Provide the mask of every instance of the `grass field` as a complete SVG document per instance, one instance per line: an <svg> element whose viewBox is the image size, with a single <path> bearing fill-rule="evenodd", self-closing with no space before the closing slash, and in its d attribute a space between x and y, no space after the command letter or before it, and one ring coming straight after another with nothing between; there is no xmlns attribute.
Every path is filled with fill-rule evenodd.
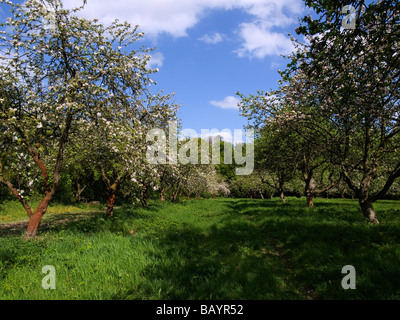
<svg viewBox="0 0 400 320"><path fill-rule="evenodd" d="M176 204L153 203L147 209L124 206L116 210L114 217L105 220L103 212L92 208L55 206L50 209L39 231L39 240L23 242L24 213L10 203L0 206L0 299L142 299L146 300L161 299L216 299L275 300L312 299L400 299L400 202L382 201L375 205L381 225L371 225L365 222L356 201L316 199L314 209L305 208L305 199L289 198L286 205L277 200L224 199L187 201ZM353 265L356 270L356 290L344 290L340 284L344 276L341 272L344 265ZM52 264L56 271L56 290L42 289L42 267Z"/></svg>

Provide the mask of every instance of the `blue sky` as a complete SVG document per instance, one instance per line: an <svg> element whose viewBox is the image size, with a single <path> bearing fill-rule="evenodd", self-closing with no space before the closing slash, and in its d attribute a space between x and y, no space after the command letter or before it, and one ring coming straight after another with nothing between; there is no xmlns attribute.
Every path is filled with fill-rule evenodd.
<svg viewBox="0 0 400 320"><path fill-rule="evenodd" d="M294 29L298 26L298 18L309 13L302 0L148 0L144 1L130 0L90 0L81 14L88 18L97 18L106 24L117 18L122 21L128 21L133 25L138 24L145 37L140 44L157 48L153 53L152 66L161 70L153 78L157 81L159 89L164 89L168 93L175 93L175 103L182 104L179 115L183 123L183 128L191 128L200 133L202 129L242 129L247 120L241 117L236 107L237 101L236 91L246 94L254 93L258 90L269 90L277 87L278 69L284 69L287 62L280 54L289 54L292 49L288 33L295 35ZM64 0L65 7L74 7L81 4L81 0Z"/></svg>

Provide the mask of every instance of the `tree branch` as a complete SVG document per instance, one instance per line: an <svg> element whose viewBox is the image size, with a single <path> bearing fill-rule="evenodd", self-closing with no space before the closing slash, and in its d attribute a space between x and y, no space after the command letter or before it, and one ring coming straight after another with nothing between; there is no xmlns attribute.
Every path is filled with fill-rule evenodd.
<svg viewBox="0 0 400 320"><path fill-rule="evenodd" d="M28 204L26 200L14 186L10 181L4 180L2 173L2 165L0 162L0 183L7 187L13 194L13 195L17 197L18 201L22 204L26 211L29 217L30 217L33 215L32 210Z"/></svg>

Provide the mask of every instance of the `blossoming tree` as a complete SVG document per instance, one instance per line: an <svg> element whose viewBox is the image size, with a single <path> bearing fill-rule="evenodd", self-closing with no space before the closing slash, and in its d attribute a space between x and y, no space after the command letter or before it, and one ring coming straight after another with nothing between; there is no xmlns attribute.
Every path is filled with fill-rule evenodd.
<svg viewBox="0 0 400 320"><path fill-rule="evenodd" d="M317 21L307 16L296 32L311 37L309 49L293 57L287 76L303 72L314 85L312 96L320 101L319 116L330 122L330 136L326 135L332 146L331 151L337 155L336 162L340 165L343 179L358 198L364 216L370 221L375 223L379 222L373 208L373 203L386 195L395 181L400 177L400 159L398 149L400 141L400 111L399 107L400 89L400 5L398 1L373 1L367 4L363 1L349 1L345 4L352 6L354 12L352 29L348 27L341 3L337 1L325 1L323 5L316 1L310 1L306 3L319 11L320 17Z"/></svg>
<svg viewBox="0 0 400 320"><path fill-rule="evenodd" d="M103 180L107 186L108 198L107 216L112 216L117 188L127 179L140 190L139 200L145 205L148 191L157 187L160 176L156 166L149 163L146 152L151 141L147 139L149 132L155 128L159 130L166 130L169 122L175 120L179 106L171 101L172 96L159 93L153 94L148 90L144 88L135 105L125 108L125 114L121 119L119 114L100 115L96 122L91 124L91 128L85 131L89 146L88 150L92 159L99 167Z"/></svg>
<svg viewBox="0 0 400 320"><path fill-rule="evenodd" d="M80 144L79 134L81 127L91 127L97 118L112 114L115 121L130 116L128 110L134 109L143 89L151 83L150 75L153 71L146 68L148 49L135 49L135 42L142 37L142 33L127 23L114 22L105 27L96 20L89 20L78 17L76 13L83 8L65 9L60 0L50 0L42 1L28 0L21 5L1 0L12 7L13 16L1 24L0 43L0 72L2 96L0 101L1 153L9 152L7 157L2 156L2 168L8 167L6 175L4 171L0 175L0 182L8 187L24 206L30 218L26 233L26 238L36 237L39 224L58 188L65 152L72 140ZM40 171L43 196L37 208L32 209L24 199L22 191L15 187L12 180L12 172L20 172L24 174L24 183L31 183L30 178L35 177L35 171Z"/></svg>
<svg viewBox="0 0 400 320"><path fill-rule="evenodd" d="M315 9L320 16L316 21L309 16L305 17L302 25L295 31L307 37L308 44L301 45L297 42L297 51L291 56L291 60L282 76L279 101L275 104L270 101L270 97L263 97L263 101L255 101L248 116L257 120L264 118L277 122L286 129L290 123L301 124L302 137L315 137L309 141L315 144L315 148L310 150L319 152L320 156L313 158L327 161L336 168L340 168L340 175L358 199L363 215L372 223L379 223L373 208L374 202L385 197L395 182L400 176L400 159L398 149L400 145L399 91L400 63L400 5L398 1L376 1L368 4L364 1L346 1L354 13L352 24L347 21L349 16L343 14L344 1L320 1L306 0L307 5Z"/></svg>

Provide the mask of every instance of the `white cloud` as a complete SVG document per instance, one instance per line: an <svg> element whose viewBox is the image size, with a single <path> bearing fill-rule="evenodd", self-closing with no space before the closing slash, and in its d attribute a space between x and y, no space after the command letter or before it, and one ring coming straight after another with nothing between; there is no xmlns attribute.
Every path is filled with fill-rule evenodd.
<svg viewBox="0 0 400 320"><path fill-rule="evenodd" d="M175 37L182 37L187 35L187 30L197 24L203 11L210 6L214 7L218 1L204 0L193 0L189 1L185 0L148 0L144 1L118 0L111 1L107 0L88 0L87 4L81 14L88 18L97 18L102 22L108 24L117 18L122 21L127 21L134 25L139 24L140 30L151 36L156 36L164 33L168 33ZM83 2L80 0L64 0L65 7L70 8L75 7Z"/></svg>
<svg viewBox="0 0 400 320"><path fill-rule="evenodd" d="M205 140L212 139L212 141L214 141L219 137L224 141L233 143L233 135L231 130L229 129L225 129L220 131L218 130L214 130L219 132L211 132L207 134L203 135L201 135L201 138Z"/></svg>
<svg viewBox="0 0 400 320"><path fill-rule="evenodd" d="M97 18L107 25L117 18L121 21L127 21L134 25L138 24L140 28L147 35L154 38L164 33L177 37L187 36L187 30L195 26L211 9L227 10L238 9L250 15L254 20L250 23L241 23L238 33L244 45L238 52L240 56L254 56L260 58L270 55L285 53L290 47L284 35L271 29L286 27L293 23L302 12L304 7L303 0L149 0L143 1L121 0L89 0L84 10L80 14L88 18ZM217 43L222 41L223 36L217 32L211 35L206 35L199 39L209 43ZM82 0L64 0L64 6L68 8L76 7L82 4ZM255 45L257 40L261 41L260 45ZM251 31L257 33L252 36Z"/></svg>
<svg viewBox="0 0 400 320"><path fill-rule="evenodd" d="M276 61L272 61L270 67L272 70L279 69L277 68L281 66L281 63Z"/></svg>
<svg viewBox="0 0 400 320"><path fill-rule="evenodd" d="M211 105L224 109L233 109L238 110L238 104L240 103L240 99L237 98L233 96L229 96L224 99L220 101L214 101L214 100L210 102Z"/></svg>
<svg viewBox="0 0 400 320"><path fill-rule="evenodd" d="M209 44L216 44L222 42L224 39L224 35L221 34L217 32L215 32L215 33L211 35L207 34L199 38L199 40Z"/></svg>
<svg viewBox="0 0 400 320"><path fill-rule="evenodd" d="M244 0L239 2L247 3L247 7L246 11L250 14L254 16L259 20L261 20L265 23L270 27L276 26L281 27L287 26L287 25L296 21L298 15L302 13L304 6L303 1L299 0L250 0L248 1Z"/></svg>
<svg viewBox="0 0 400 320"><path fill-rule="evenodd" d="M148 64L148 67L153 69L154 68L161 68L163 65L165 59L164 55L160 52L157 52L150 55L151 58Z"/></svg>
<svg viewBox="0 0 400 320"><path fill-rule="evenodd" d="M216 129L201 129L201 133L197 133L197 132L191 129L185 129L188 137L196 138L200 138L204 140L212 139L214 142L219 137L225 142L229 142L233 144L243 143L245 136L245 131L242 129L234 129L232 130L227 128L222 130ZM182 139L186 138L184 135Z"/></svg>
<svg viewBox="0 0 400 320"><path fill-rule="evenodd" d="M268 55L277 55L290 53L295 49L289 37L284 34L272 31L264 23L258 22L260 23L244 23L240 25L239 35L243 42L242 47L236 51L239 57L255 57L261 59Z"/></svg>
<svg viewBox="0 0 400 320"><path fill-rule="evenodd" d="M82 14L89 18L97 18L105 23L109 23L117 18L122 21L128 21L134 25L139 24L145 33L158 34L165 32L177 37L183 36L187 35L187 30L198 23L207 9L221 9L225 10L234 9L242 9L247 13L265 21L269 21L270 25L281 26L293 20L293 14L297 15L302 12L302 0L189 0L149 0L143 1L121 0L110 1L108 0L88 0ZM78 7L82 4L83 0L64 0L64 6L68 8Z"/></svg>

